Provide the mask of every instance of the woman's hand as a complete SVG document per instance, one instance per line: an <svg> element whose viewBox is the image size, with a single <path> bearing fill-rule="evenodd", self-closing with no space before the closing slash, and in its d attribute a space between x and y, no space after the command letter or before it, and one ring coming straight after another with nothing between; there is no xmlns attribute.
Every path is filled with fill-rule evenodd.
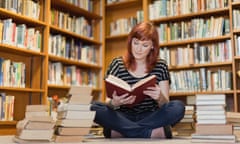
<svg viewBox="0 0 240 144"><path fill-rule="evenodd" d="M165 103L168 102L168 97L166 96L164 96L168 94L166 94L164 95L164 94L161 89L163 89L158 85L156 83L155 87L148 87L147 90L144 90L144 94L145 94L149 96L153 99L158 102L159 106L160 106Z"/></svg>
<svg viewBox="0 0 240 144"><path fill-rule="evenodd" d="M161 98L161 90L159 85L155 84L155 87L148 87L145 91L144 89L144 94L148 95L149 96L153 99L157 101Z"/></svg>
<svg viewBox="0 0 240 144"><path fill-rule="evenodd" d="M111 103L112 105L117 107L118 106L129 104L131 104L135 101L136 97L137 96L129 96L129 94L127 93L120 96L117 95L116 91L114 91L112 97Z"/></svg>

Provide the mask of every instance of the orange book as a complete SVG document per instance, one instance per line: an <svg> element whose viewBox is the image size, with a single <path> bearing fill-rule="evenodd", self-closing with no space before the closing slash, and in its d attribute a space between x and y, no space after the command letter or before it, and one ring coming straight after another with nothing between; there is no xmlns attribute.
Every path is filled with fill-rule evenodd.
<svg viewBox="0 0 240 144"><path fill-rule="evenodd" d="M148 77L139 81L133 85L131 86L126 82L121 79L116 77L112 75L109 75L105 80L106 90L107 96L111 98L114 91L118 92L117 93L117 95L122 95L128 93L130 97L130 95L135 95L136 97L135 102L126 106L131 107L138 103L139 103L144 100L148 96L143 93L143 91L147 89L149 87L154 87L156 83L156 76L154 75Z"/></svg>

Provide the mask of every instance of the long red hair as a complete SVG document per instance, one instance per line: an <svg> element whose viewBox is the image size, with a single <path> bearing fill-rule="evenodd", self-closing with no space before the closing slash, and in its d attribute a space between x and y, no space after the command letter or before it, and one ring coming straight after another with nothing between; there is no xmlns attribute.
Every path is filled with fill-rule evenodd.
<svg viewBox="0 0 240 144"><path fill-rule="evenodd" d="M152 23L148 22L144 22L137 24L131 31L128 36L127 45L127 52L124 58L124 61L127 68L133 71L136 70L136 62L134 57L132 53L132 39L135 38L142 41L151 40L153 45L152 44L153 48L152 48L147 56L146 60L147 70L146 72L150 72L154 67L157 61L159 53L159 36L157 30Z"/></svg>

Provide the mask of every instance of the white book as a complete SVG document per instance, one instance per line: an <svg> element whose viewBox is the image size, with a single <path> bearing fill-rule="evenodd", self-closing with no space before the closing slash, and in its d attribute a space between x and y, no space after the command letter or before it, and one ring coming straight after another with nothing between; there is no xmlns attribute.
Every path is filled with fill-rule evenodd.
<svg viewBox="0 0 240 144"><path fill-rule="evenodd" d="M215 100L214 101L216 100L219 101L225 101L225 97L227 97L223 94L197 94L196 97L196 102L201 100L202 101L206 100L207 101Z"/></svg>
<svg viewBox="0 0 240 144"><path fill-rule="evenodd" d="M73 104L67 103L65 104L59 105L57 109L57 111L69 111L67 110L76 111L89 111L90 110L90 106L92 105L88 104Z"/></svg>
<svg viewBox="0 0 240 144"><path fill-rule="evenodd" d="M199 105L196 107L196 111L210 111L208 110L215 111L225 111L225 109L223 105Z"/></svg>
<svg viewBox="0 0 240 144"><path fill-rule="evenodd" d="M193 140L194 138L201 139L219 139L217 140L224 139L235 139L235 135L206 135L192 134L191 136Z"/></svg>
<svg viewBox="0 0 240 144"><path fill-rule="evenodd" d="M226 103L227 102L220 100L208 100L210 101L204 100L205 101L200 100L198 101L196 101L196 105L198 106L199 105L224 105L225 107Z"/></svg>
<svg viewBox="0 0 240 144"><path fill-rule="evenodd" d="M70 110L72 111L66 111L58 112L57 114L57 118L60 119L91 119L93 120L95 116L95 113L97 112L93 111L74 111Z"/></svg>
<svg viewBox="0 0 240 144"><path fill-rule="evenodd" d="M56 121L56 126L71 127L91 127L93 124L93 120L87 119L60 119Z"/></svg>
<svg viewBox="0 0 240 144"><path fill-rule="evenodd" d="M217 115L221 114L224 115L227 113L223 110L208 110L210 111L206 110L197 110L196 113L196 115L212 115L219 114Z"/></svg>
<svg viewBox="0 0 240 144"><path fill-rule="evenodd" d="M226 119L210 119L212 120L208 119L198 119L197 122L199 124L226 124L227 120L226 122Z"/></svg>
<svg viewBox="0 0 240 144"><path fill-rule="evenodd" d="M218 119L226 119L226 115L222 114L217 114L219 115L215 114L209 115L199 114L201 115L197 115L197 120L204 119L208 120L212 120L213 118L213 120Z"/></svg>

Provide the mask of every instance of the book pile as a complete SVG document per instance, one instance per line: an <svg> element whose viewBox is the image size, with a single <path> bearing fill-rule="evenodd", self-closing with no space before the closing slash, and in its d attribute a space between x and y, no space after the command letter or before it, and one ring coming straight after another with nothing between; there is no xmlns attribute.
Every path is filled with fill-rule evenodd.
<svg viewBox="0 0 240 144"><path fill-rule="evenodd" d="M191 135L192 139L192 142L196 142L209 143L213 142L214 143L235 143L236 139L234 135L233 136L232 126L231 124L227 124L226 117L225 107L226 103L226 96L223 94L197 94L196 97L196 119L197 117L196 131L195 133Z"/></svg>
<svg viewBox="0 0 240 144"><path fill-rule="evenodd" d="M236 137L239 142L240 138L240 113L236 112L227 112L226 116L227 114L227 123L229 123L233 125L233 133Z"/></svg>
<svg viewBox="0 0 240 144"><path fill-rule="evenodd" d="M92 92L92 88L90 87L75 86L70 88L69 94L71 95L68 102L64 104L59 105L57 111L57 118L55 132L55 142L60 143L71 143L82 142L84 139L86 135L88 135L93 124L93 120L95 116L95 111L90 111L90 105L92 98L91 94Z"/></svg>
<svg viewBox="0 0 240 144"><path fill-rule="evenodd" d="M184 117L180 122L173 126L173 132L175 132L175 134L173 133L174 135L179 136L189 136L193 133L195 132L195 128L194 127L195 123L194 116L195 112L194 111L194 106L190 105L186 105L185 108L185 113Z"/></svg>
<svg viewBox="0 0 240 144"><path fill-rule="evenodd" d="M16 124L17 133L13 139L13 141L17 142L18 143L45 143L53 141L54 131L55 122L53 120L51 116L49 116L48 107L47 105L27 105L26 108L25 114L25 118L22 120L18 121L17 126Z"/></svg>

